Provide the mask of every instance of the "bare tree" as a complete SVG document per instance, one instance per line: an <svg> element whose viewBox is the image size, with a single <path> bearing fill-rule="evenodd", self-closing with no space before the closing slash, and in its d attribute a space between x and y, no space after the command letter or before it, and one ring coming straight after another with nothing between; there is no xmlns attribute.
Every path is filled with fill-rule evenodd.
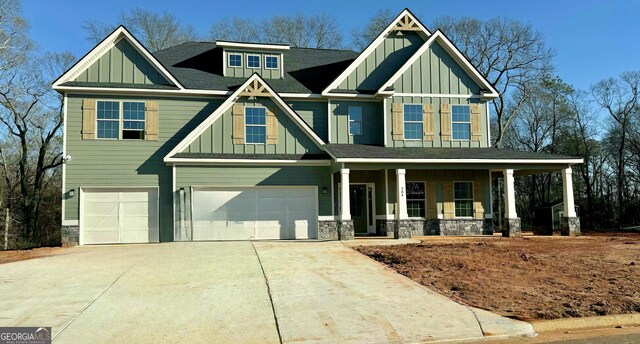
<svg viewBox="0 0 640 344"><path fill-rule="evenodd" d="M616 149L616 159L615 159L617 198L617 223L620 228L623 224L623 215L624 193L626 188L625 167L627 160L627 139L634 115L638 114L640 102L640 71L623 72L618 79L612 78L602 80L591 87L592 94L595 100L607 113L614 123L610 133L614 138Z"/></svg>
<svg viewBox="0 0 640 344"><path fill-rule="evenodd" d="M435 27L439 27L477 68L484 77L500 92L500 96L492 102L495 115L496 133L493 137L495 141L495 145L499 147L503 146L505 132L523 104L529 91L529 87L542 77L549 74L552 69L551 61L556 53L545 46L543 36L530 25L516 20L504 18L494 18L486 21L470 18L455 19L450 17L444 17L435 21ZM515 90L519 91L517 96L513 96Z"/></svg>
<svg viewBox="0 0 640 344"><path fill-rule="evenodd" d="M172 14L167 12L160 13L145 9L139 8L134 8L133 10L120 13L120 20L122 24L141 40L144 45L152 51L156 51L160 50L189 41L197 39L197 34L192 26L182 23ZM100 23L93 20L84 21L83 27L87 33L87 39L96 43L100 41L116 28L118 25Z"/></svg>
<svg viewBox="0 0 640 344"><path fill-rule="evenodd" d="M352 45L355 51L361 51L363 50L387 27L397 14L389 8L383 8L385 9L380 9L372 16L364 27L360 29L354 29L351 34L352 38Z"/></svg>
<svg viewBox="0 0 640 344"><path fill-rule="evenodd" d="M321 48L340 48L342 44L342 35L336 20L332 17L324 14L309 16L296 14L287 16L274 16L259 22L249 19L235 17L231 19L224 19L213 24L210 30L211 40L228 40L246 42L260 42L286 44L296 47Z"/></svg>
<svg viewBox="0 0 640 344"><path fill-rule="evenodd" d="M8 71L23 63L26 58L25 52L31 50L32 43L27 36L28 24L21 15L19 1L15 0L0 0L0 73Z"/></svg>

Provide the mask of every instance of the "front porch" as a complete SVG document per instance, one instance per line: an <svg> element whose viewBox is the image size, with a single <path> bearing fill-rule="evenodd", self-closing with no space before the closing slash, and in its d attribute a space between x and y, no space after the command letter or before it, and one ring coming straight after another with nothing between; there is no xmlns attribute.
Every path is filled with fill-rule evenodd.
<svg viewBox="0 0 640 344"><path fill-rule="evenodd" d="M554 156L543 159L524 152L515 152L517 159L507 159L501 156L505 150L487 148L477 149L441 149L437 152L448 151L453 154L441 159L406 159L386 157L379 158L341 157L334 151L329 150L335 161L332 167L331 187L333 216L331 221L320 221L320 228L337 226L339 239L351 239L355 236L373 235L391 237L398 239L429 235L492 235L497 229L506 237L521 237L521 222L516 209L516 196L513 180L518 176L555 171L561 171L563 179L563 194L564 208L561 234L566 235L578 235L580 231L579 220L576 215L574 206L571 163L577 163L576 159ZM492 184L499 182L498 177L502 179L504 193L502 209L502 228L494 227ZM455 156L462 151L466 154L474 151L480 154L479 159L469 158L459 159ZM488 153L493 153L494 158L481 158Z"/></svg>

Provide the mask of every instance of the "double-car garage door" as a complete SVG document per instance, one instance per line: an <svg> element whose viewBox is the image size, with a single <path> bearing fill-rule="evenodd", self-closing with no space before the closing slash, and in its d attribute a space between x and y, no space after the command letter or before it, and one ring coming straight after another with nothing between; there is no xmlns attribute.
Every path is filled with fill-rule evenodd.
<svg viewBox="0 0 640 344"><path fill-rule="evenodd" d="M317 238L317 189L313 187L252 187L248 188L194 188L192 198L192 211L193 241L212 240L282 239L298 239Z"/></svg>

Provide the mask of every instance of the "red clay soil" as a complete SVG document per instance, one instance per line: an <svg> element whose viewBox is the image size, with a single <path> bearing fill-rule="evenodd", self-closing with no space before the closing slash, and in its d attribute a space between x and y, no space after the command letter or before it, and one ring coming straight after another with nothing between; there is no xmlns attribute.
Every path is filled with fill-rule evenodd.
<svg viewBox="0 0 640 344"><path fill-rule="evenodd" d="M616 236L585 236L577 238L546 237L535 237L512 239L491 237L487 238L468 238L428 240L422 243L392 246L362 246L355 249L391 267L400 273L460 303L492 311L502 315L525 320L591 316L640 312L640 234Z"/></svg>
<svg viewBox="0 0 640 344"><path fill-rule="evenodd" d="M64 252L65 248L57 247L44 247L42 248L38 248L27 250L18 250L0 251L0 264L2 264L19 261L37 258L60 254Z"/></svg>

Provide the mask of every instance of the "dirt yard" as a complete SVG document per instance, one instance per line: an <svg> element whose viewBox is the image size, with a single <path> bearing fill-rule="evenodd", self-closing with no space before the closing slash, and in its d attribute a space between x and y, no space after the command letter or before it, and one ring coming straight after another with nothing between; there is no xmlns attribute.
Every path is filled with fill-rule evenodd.
<svg viewBox="0 0 640 344"><path fill-rule="evenodd" d="M20 250L0 251L0 264L2 264L24 260L49 256L54 255L61 254L66 249L59 247L45 247L43 248L38 248L27 250Z"/></svg>
<svg viewBox="0 0 640 344"><path fill-rule="evenodd" d="M434 238L422 243L392 246L367 246L355 247L358 251L386 264L402 274L461 303L489 310L502 315L524 320L564 318L640 312L640 234L616 234L607 236L585 236L577 238L551 237L530 237L511 239L495 237L479 238Z"/></svg>

